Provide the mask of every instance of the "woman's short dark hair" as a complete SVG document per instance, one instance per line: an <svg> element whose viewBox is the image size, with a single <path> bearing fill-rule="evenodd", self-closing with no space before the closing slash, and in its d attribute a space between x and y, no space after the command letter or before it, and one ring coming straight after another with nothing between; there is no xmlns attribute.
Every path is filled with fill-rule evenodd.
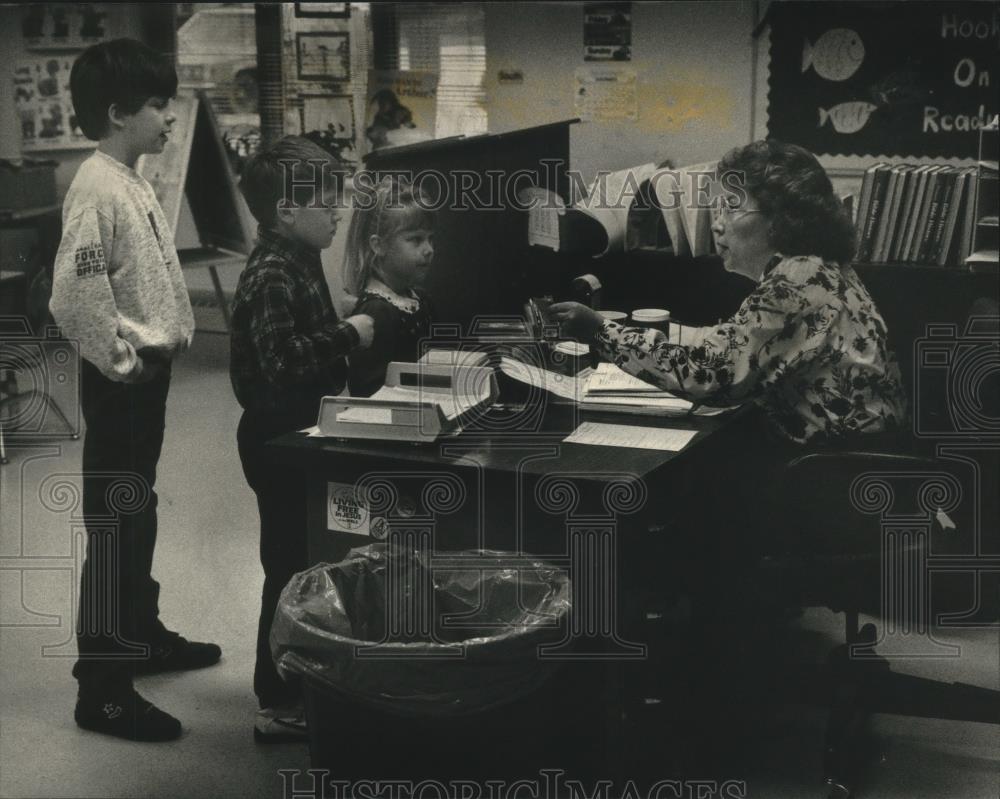
<svg viewBox="0 0 1000 799"><path fill-rule="evenodd" d="M729 151L719 163L719 176L725 186L737 185L746 191L770 221L769 243L784 256L813 255L841 264L849 263L856 250L856 236L853 223L834 191L828 176L814 155L802 147L773 140L761 140Z"/></svg>
<svg viewBox="0 0 1000 799"><path fill-rule="evenodd" d="M152 97L172 98L176 95L178 79L172 60L137 40L123 38L92 45L74 61L70 76L70 88L77 124L89 139L98 140L108 134L108 110L113 104L126 113L135 114Z"/></svg>

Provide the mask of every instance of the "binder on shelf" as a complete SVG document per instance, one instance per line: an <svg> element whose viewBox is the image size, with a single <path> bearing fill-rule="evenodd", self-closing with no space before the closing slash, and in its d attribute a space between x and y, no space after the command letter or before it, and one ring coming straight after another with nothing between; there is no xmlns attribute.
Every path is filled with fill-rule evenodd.
<svg viewBox="0 0 1000 799"><path fill-rule="evenodd" d="M370 398L325 397L321 400L317 428L317 435L348 439L377 439L429 444L442 436L458 434L469 420L479 414L495 401L498 394L494 373L491 368L479 366L459 366L392 362L388 365L384 387Z"/></svg>

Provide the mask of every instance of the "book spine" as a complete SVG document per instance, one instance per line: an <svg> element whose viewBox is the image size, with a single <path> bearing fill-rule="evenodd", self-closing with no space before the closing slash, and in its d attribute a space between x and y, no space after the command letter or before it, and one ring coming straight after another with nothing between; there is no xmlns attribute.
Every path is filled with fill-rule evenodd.
<svg viewBox="0 0 1000 799"><path fill-rule="evenodd" d="M901 225L899 240L895 248L894 260L901 262L906 261L908 246L911 237L915 219L919 209L922 193L926 180L927 166L921 166L915 170L912 176L907 203L904 209L904 215Z"/></svg>
<svg viewBox="0 0 1000 799"><path fill-rule="evenodd" d="M884 254L885 241L889 229L899 181L899 166L890 170L885 197L882 203L880 217L877 226L871 257L872 262L880 263L885 261Z"/></svg>
<svg viewBox="0 0 1000 799"><path fill-rule="evenodd" d="M979 179L978 169L971 168L968 181L968 198L963 219L963 226L959 254L959 266L963 265L972 252L972 244L975 225L976 199L978 195Z"/></svg>
<svg viewBox="0 0 1000 799"><path fill-rule="evenodd" d="M968 174L968 170L964 169L957 172L949 209L937 255L937 265L943 267L949 263L951 253L956 249L954 245L956 238L955 234L958 220L965 199Z"/></svg>
<svg viewBox="0 0 1000 799"><path fill-rule="evenodd" d="M870 205L872 185L874 180L874 174L876 169L882 165L878 163L866 170L863 179L855 214L854 222L858 246L860 247L861 240L863 236L863 230L864 224L867 219L868 212Z"/></svg>
<svg viewBox="0 0 1000 799"><path fill-rule="evenodd" d="M931 260L930 253L932 249L943 204L947 190L949 174L943 171L938 174L931 200L926 224L924 227L917 259L921 263L926 263Z"/></svg>
<svg viewBox="0 0 1000 799"><path fill-rule="evenodd" d="M927 214L930 209L931 199L934 195L934 189L937 182L937 167L933 167L927 171L927 182L924 186L924 195L920 202L920 208L917 216L913 221L913 232L910 238L909 248L905 259L911 263L915 263L920 253L920 244L923 240L924 231L927 226Z"/></svg>
<svg viewBox="0 0 1000 799"><path fill-rule="evenodd" d="M858 260L862 262L868 262L871 256L878 223L887 188L889 175L888 168L882 167L876 171L873 181L869 212L865 223L863 236L859 247Z"/></svg>
<svg viewBox="0 0 1000 799"><path fill-rule="evenodd" d="M891 234L887 243L886 260L891 261L897 260L901 241L904 233L909 208L912 204L913 192L914 167L908 167L901 177L897 203L891 228Z"/></svg>
<svg viewBox="0 0 1000 799"><path fill-rule="evenodd" d="M958 176L957 171L951 170L944 178L944 185L942 189L937 220L933 228L933 232L925 258L933 263L937 262L945 230L951 210Z"/></svg>

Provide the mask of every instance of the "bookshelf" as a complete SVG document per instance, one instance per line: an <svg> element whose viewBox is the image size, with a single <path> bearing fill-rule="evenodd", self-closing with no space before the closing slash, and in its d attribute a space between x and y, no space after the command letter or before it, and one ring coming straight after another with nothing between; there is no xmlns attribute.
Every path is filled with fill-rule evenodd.
<svg viewBox="0 0 1000 799"><path fill-rule="evenodd" d="M977 172L978 180L975 201L973 239L972 251L965 261L969 268L973 272L998 272L998 252L1000 252L1000 223L997 218L1000 213L1000 196L998 174L998 155L1000 155L1000 127L995 117L993 122L980 130Z"/></svg>
<svg viewBox="0 0 1000 799"><path fill-rule="evenodd" d="M919 268L962 269L974 248L976 198L979 193L980 169L974 166L967 167L878 162L865 171L858 202L855 223L858 239L857 263Z"/></svg>

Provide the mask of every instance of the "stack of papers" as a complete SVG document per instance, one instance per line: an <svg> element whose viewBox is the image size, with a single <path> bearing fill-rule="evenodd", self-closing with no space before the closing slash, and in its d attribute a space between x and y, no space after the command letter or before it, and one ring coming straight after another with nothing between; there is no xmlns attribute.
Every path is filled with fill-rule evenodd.
<svg viewBox="0 0 1000 799"><path fill-rule="evenodd" d="M588 422L584 422L574 432L564 439L564 443L574 443L590 445L639 448L667 451L681 451L697 433L692 430L677 430L662 428L641 427L628 425L616 425Z"/></svg>
<svg viewBox="0 0 1000 799"><path fill-rule="evenodd" d="M689 412L693 406L691 402L677 397L670 393L631 375L613 364L601 363L591 376L586 385L582 406L589 409L656 415L677 415Z"/></svg>
<svg viewBox="0 0 1000 799"><path fill-rule="evenodd" d="M589 395L591 382L597 373L588 369L571 378L505 356L501 361L501 372L523 383L543 389L562 398L578 402L581 408L594 411L664 416L680 416L692 413L697 416L712 416L724 413L732 409L702 406L692 409L694 404L641 381L636 382L651 389L652 393L645 391ZM630 380L637 380L610 363L598 366L616 370ZM616 374L605 378L610 381L625 380Z"/></svg>

